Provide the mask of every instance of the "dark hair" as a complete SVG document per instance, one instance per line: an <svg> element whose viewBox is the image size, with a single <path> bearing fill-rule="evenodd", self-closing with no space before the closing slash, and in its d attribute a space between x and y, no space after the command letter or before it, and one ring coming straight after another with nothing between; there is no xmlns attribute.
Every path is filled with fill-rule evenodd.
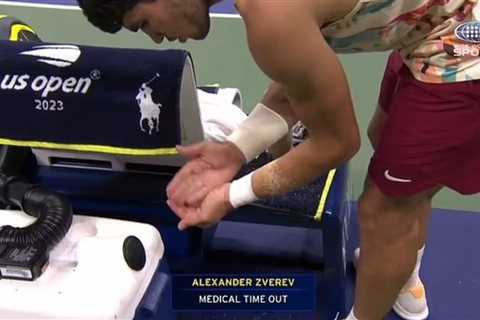
<svg viewBox="0 0 480 320"><path fill-rule="evenodd" d="M77 0L79 5L83 11L84 14L91 23L103 31L111 33L117 33L122 27L124 15L137 4L138 0Z"/></svg>

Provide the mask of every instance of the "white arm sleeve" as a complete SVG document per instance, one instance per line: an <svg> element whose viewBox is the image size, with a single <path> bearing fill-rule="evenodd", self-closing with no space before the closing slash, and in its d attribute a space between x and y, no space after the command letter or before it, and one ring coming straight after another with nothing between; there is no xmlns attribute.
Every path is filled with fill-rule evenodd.
<svg viewBox="0 0 480 320"><path fill-rule="evenodd" d="M257 156L279 140L289 132L289 128L287 123L284 118L274 111L263 104L259 103L250 114L247 119L242 122L238 128L227 137L227 140L236 145L241 151L248 162L252 160Z"/></svg>

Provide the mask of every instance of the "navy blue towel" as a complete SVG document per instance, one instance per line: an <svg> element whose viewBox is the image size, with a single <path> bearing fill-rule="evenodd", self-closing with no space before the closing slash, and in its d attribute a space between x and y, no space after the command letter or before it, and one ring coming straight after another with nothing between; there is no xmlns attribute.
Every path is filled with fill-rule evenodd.
<svg viewBox="0 0 480 320"><path fill-rule="evenodd" d="M180 144L179 110L180 90L185 64L190 58L188 52L180 50L153 50L108 48L73 45L0 41L0 144L5 144L137 155L148 155L165 154L165 150L173 151L176 144Z"/></svg>

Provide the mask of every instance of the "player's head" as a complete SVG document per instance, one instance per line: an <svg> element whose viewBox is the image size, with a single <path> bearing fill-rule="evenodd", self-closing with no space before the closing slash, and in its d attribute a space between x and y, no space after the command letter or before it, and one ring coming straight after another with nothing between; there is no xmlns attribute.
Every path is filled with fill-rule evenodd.
<svg viewBox="0 0 480 320"><path fill-rule="evenodd" d="M79 4L88 20L97 27L106 32L114 33L118 31L123 27L133 31L141 30L149 36L155 42L159 43L165 38L171 41L177 40L184 41L188 39L204 39L210 30L209 8L212 4L220 0L78 0Z"/></svg>

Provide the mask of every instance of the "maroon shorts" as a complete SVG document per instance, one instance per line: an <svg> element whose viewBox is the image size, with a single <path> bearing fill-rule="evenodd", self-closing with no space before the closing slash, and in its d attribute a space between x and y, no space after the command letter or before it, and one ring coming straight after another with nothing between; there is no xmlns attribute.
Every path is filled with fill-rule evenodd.
<svg viewBox="0 0 480 320"><path fill-rule="evenodd" d="M384 194L394 197L408 196L439 186L445 186L464 194L480 193L480 80L454 83L434 84L420 82L413 77L407 67L403 67L397 74L397 80L391 79L382 83L381 92L391 92L391 99L387 100L389 104L382 107L389 115L375 152L369 165L369 175ZM394 84L395 88L390 87Z"/></svg>

